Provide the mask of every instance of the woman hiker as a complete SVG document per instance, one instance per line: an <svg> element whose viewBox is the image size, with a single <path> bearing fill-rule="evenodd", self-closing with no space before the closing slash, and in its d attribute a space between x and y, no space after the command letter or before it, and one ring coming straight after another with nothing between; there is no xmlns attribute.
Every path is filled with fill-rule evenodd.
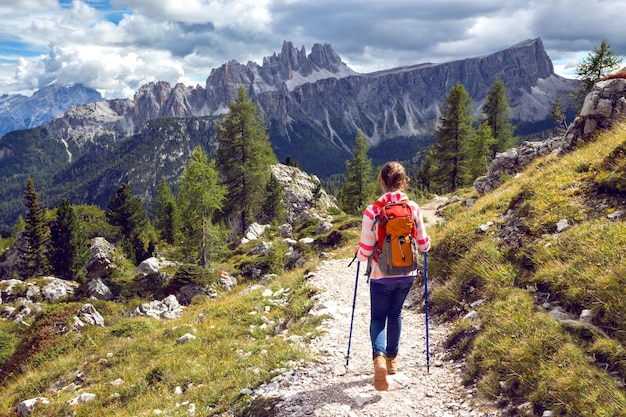
<svg viewBox="0 0 626 417"><path fill-rule="evenodd" d="M411 210L416 244L419 251L426 252L430 247L430 240L424 227L421 211L416 203L408 199L403 190L409 181L404 166L397 162L389 162L382 167L378 181L384 193L378 200L366 208L363 217L360 241L356 256L360 262L369 261L367 275L369 275L371 308L370 334L374 366L374 386L377 391L384 391L388 389L387 375L397 373L396 357L398 353L402 322L402 310L404 302L412 286L418 267L408 273L396 274L387 274L382 272L376 256L372 257L376 249L379 224L377 217L386 204L406 200Z"/></svg>

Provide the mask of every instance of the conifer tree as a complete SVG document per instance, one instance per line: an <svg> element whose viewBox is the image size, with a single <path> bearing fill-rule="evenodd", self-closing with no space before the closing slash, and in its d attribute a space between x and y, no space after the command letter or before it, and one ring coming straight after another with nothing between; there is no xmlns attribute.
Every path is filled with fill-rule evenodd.
<svg viewBox="0 0 626 417"><path fill-rule="evenodd" d="M201 147L196 147L191 157L186 164L180 182L180 189L178 197L178 207L181 215L183 249L187 255L197 260L200 266L208 266L211 252L216 243L213 238L215 231L213 224L214 214L223 207L226 190L220 183L214 160L209 161L207 154Z"/></svg>
<svg viewBox="0 0 626 417"><path fill-rule="evenodd" d="M341 191L341 199L342 209L349 213L356 214L360 214L375 197L376 185L373 179L373 171L372 160L366 156L368 148L367 143L361 131L359 129L355 141L354 155L352 159L346 161L346 168L347 174L346 181Z"/></svg>
<svg viewBox="0 0 626 417"><path fill-rule="evenodd" d="M439 126L436 132L436 141L432 148L431 169L431 185L444 192L451 192L463 185L467 178L466 154L469 143L473 133L471 110L471 98L461 83L454 85L446 98L441 110L442 114L439 120Z"/></svg>
<svg viewBox="0 0 626 417"><path fill-rule="evenodd" d="M56 214L56 219L52 222L51 227L49 256L51 265L55 274L60 277L66 279L75 279L77 274L85 265L89 259L90 253L85 233L81 224L73 208L67 199L62 199Z"/></svg>
<svg viewBox="0 0 626 417"><path fill-rule="evenodd" d="M49 272L50 268L49 260L47 254L47 247L50 236L50 231L48 226L44 220L44 211L42 205L39 200L38 194L35 189L33 179L29 178L27 182L27 186L24 197L24 204L27 209L24 232L28 243L28 250L25 255L28 273L32 276L45 274Z"/></svg>
<svg viewBox="0 0 626 417"><path fill-rule="evenodd" d="M284 196L283 189L277 178L273 175L271 175L266 187L266 197L261 210L263 223L272 221L281 222L284 220L286 211L283 202Z"/></svg>
<svg viewBox="0 0 626 417"><path fill-rule="evenodd" d="M622 61L622 57L617 56L606 39L602 39L600 47L594 47L593 52L589 54L582 62L578 64L575 71L577 78L581 80L583 84L581 91L578 97L583 97L591 90L593 86L598 80L607 75L617 68L618 68Z"/></svg>
<svg viewBox="0 0 626 417"><path fill-rule="evenodd" d="M489 166L491 149L491 147L495 140L492 135L491 130L487 122L483 121L478 127L477 131L472 135L468 149L468 162L469 180L472 181L478 177L485 174Z"/></svg>
<svg viewBox="0 0 626 417"><path fill-rule="evenodd" d="M552 122L560 128L567 130L567 123L565 114L563 110L563 106L562 104L561 97L557 95L555 102L552 103L551 112L552 118Z"/></svg>
<svg viewBox="0 0 626 417"><path fill-rule="evenodd" d="M175 244L180 233L181 221L175 198L167 181L164 178L157 189L154 210L154 219L155 227L158 229L160 238L170 244Z"/></svg>
<svg viewBox="0 0 626 417"><path fill-rule="evenodd" d="M483 110L487 122L491 130L491 134L495 140L490 147L491 151L491 160L495 157L496 153L505 151L514 145L513 133L514 129L510 121L511 113L509 106L509 99L505 85L499 78L495 79L487 95Z"/></svg>
<svg viewBox="0 0 626 417"><path fill-rule="evenodd" d="M228 191L228 197L224 205L224 213L228 216L239 216L240 230L240 236L247 228L248 224L258 212L264 197L266 186L270 176L269 165L277 162L276 157L273 153L262 115L258 113L257 107L250 99L245 89L240 85L235 100L229 103L229 112L218 127L218 148L216 154L217 165Z"/></svg>
<svg viewBox="0 0 626 417"><path fill-rule="evenodd" d="M13 239L16 239L18 234L23 231L25 230L25 221L22 215L19 215L15 223L12 231L12 235L11 235Z"/></svg>
<svg viewBox="0 0 626 417"><path fill-rule="evenodd" d="M116 191L115 195L111 199L108 205L106 216L111 225L118 227L122 236L122 245L129 259L136 264L147 258L149 254L144 237L144 232L148 225L148 217L140 198L132 195L131 187L127 184L122 184Z"/></svg>

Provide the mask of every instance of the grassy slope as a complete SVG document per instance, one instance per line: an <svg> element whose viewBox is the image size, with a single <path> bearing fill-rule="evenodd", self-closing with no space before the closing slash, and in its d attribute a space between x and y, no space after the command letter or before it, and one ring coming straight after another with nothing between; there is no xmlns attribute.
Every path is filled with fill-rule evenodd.
<svg viewBox="0 0 626 417"><path fill-rule="evenodd" d="M468 380L478 380L482 394L531 402L539 415L546 408L564 415L623 416L626 406L622 384L626 376L625 326L626 231L623 221L606 218L626 199L625 162L622 151L626 128L622 124L590 145L562 158L548 157L535 162L518 178L509 180L495 192L479 198L470 210L463 202L448 205L445 225L428 227L435 243L429 259L430 276L446 282L431 294L432 312L455 318L464 316L474 301L481 322L459 319L449 342L455 355L468 357ZM264 298L261 290L245 295L240 294L245 284L215 300L199 300L185 309L181 319L166 321L127 317L135 299L126 306L109 302L94 302L107 321L105 328L91 327L78 334L73 332L54 338L55 329L74 315L80 304L59 306L28 330L8 321L0 321L0 354L16 350L22 354L22 367L0 385L0 416L10 416L18 402L39 396L50 398L50 404L37 406L32 416L90 415L125 416L148 415L159 409L167 415L184 415L192 402L200 415L239 410L248 403L240 390L256 386L307 355L301 342L314 337L319 319L305 319L314 289L307 287L303 270L287 272L269 286L274 291L291 287L286 293ZM593 310L593 326L582 327L556 321L536 305L548 294L564 308L578 314L583 307ZM508 222L524 232L521 240L504 244L498 232ZM95 401L79 405L66 405L82 391L97 394ZM294 321L284 337L273 334L276 325ZM556 223L565 217L572 226L556 235ZM345 251L350 251L359 231L352 227ZM188 332L198 338L179 345L175 340ZM477 233L477 227L490 221L495 223L487 233ZM60 390L74 382L83 391ZM22 340L22 346L13 346L14 340ZM182 387L182 394L175 394L176 387ZM31 349L28 340L38 342ZM120 386L110 383L122 379Z"/></svg>
<svg viewBox="0 0 626 417"><path fill-rule="evenodd" d="M433 228L435 246L431 255L433 276L445 277L445 284L435 290L432 296L432 311L456 318L461 317L474 306L480 320L458 319L449 344L456 349L455 355L468 357L468 380L477 380L482 393L497 398L509 397L518 402L531 401L539 416L543 410L552 410L555 415L586 416L626 416L625 382L626 378L626 276L626 227L623 216L611 219L606 216L620 209L626 211L626 160L623 155L626 139L626 124L622 124L599 136L597 140L564 157L549 156L536 161L517 178L509 180L495 191L478 199L470 210L462 202L446 207L448 220L444 226ZM557 321L539 306L547 300L577 317L583 309L591 309L593 316L592 324L582 325L574 321ZM514 225L521 239L506 239L501 230ZM556 223L566 218L570 227L556 234ZM486 233L478 231L479 226L489 222L495 223Z"/></svg>
<svg viewBox="0 0 626 417"><path fill-rule="evenodd" d="M185 415L189 403L193 403L200 415L224 411L244 400L240 395L241 389L254 387L273 376L280 369L306 357L300 344L315 335L315 321L300 321L309 307L311 291L303 280L292 275L269 287L275 292L281 288L292 289L278 296L262 296L263 289L244 295L239 294L245 286L240 286L231 293L212 301L202 301L187 307L180 319L160 321L146 318L126 318L119 304L98 301L95 306L107 319L107 327L89 327L79 335L74 332L67 333L54 343L54 349L36 352L24 368L0 388L0 415L13 415L9 412L22 400L42 396L51 399L50 405L37 407L32 415L63 416L70 409L83 416L92 415L125 416L151 414L153 410L162 410L168 415ZM97 394L96 400L79 406L68 406L67 402L82 392ZM274 336L275 327L294 318L294 323L285 336ZM177 339L187 333L198 337L185 343L176 343ZM74 382L83 390L63 389ZM182 387L183 394L175 394L176 387ZM111 384L118 379L124 380L120 385Z"/></svg>

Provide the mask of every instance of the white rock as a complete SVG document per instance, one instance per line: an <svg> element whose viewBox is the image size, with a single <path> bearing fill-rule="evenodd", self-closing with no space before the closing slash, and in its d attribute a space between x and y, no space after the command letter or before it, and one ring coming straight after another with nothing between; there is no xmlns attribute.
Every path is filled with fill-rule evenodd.
<svg viewBox="0 0 626 417"><path fill-rule="evenodd" d="M32 399L31 399L20 402L17 408L17 412L19 416L25 416L30 415L33 410L37 404L49 404L49 400L44 397L37 397Z"/></svg>
<svg viewBox="0 0 626 417"><path fill-rule="evenodd" d="M355 398L355 403L360 407L361 407L368 402L372 401L375 398L374 395L366 393L359 393Z"/></svg>
<svg viewBox="0 0 626 417"><path fill-rule="evenodd" d="M75 405L92 401L96 399L96 395L95 394L87 393L82 393L77 397L69 401L68 402L69 405Z"/></svg>
<svg viewBox="0 0 626 417"><path fill-rule="evenodd" d="M559 233L563 231L569 227L568 221L567 219L563 219L556 223L557 231Z"/></svg>
<svg viewBox="0 0 626 417"><path fill-rule="evenodd" d="M196 339L196 336L189 333L186 333L186 334L182 336L176 340L176 343L181 344L189 341L190 340Z"/></svg>

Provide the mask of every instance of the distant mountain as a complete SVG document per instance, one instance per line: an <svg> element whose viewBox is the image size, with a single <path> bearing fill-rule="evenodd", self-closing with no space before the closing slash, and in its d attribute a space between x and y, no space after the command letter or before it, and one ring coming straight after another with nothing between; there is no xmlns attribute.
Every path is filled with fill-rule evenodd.
<svg viewBox="0 0 626 417"><path fill-rule="evenodd" d="M85 87L81 84L53 83L38 90L30 97L19 94L10 95L6 94L0 96L0 137L11 131L32 128L43 125L49 122L56 116L65 113L71 106L80 105L102 100L102 96L98 91Z"/></svg>
<svg viewBox="0 0 626 417"><path fill-rule="evenodd" d="M279 160L283 161L289 155L307 172L323 177L344 171L358 130L362 131L372 150L378 148L386 159L407 160L433 142L430 136L440 115L440 106L455 83L462 83L472 98L474 111L477 116L494 79L501 78L508 90L515 125L526 128L526 133L551 128L551 104L558 95L569 108L569 93L577 89L579 82L557 76L540 39L532 39L487 56L439 64L427 63L361 75L349 68L329 45L314 45L310 54L286 41L280 53L264 58L262 65L250 62L245 65L231 61L212 71L204 86L191 87L178 84L173 87L167 82L150 83L141 87L132 99L103 100L73 107L41 128L8 134L0 142L0 221L12 222L22 208L18 202L28 175L32 175L43 200L53 207L62 196L76 203L86 202L105 206L108 199L122 182L130 184L136 194L149 200L162 177L168 179L174 188L182 167L194 146L202 145L211 153L215 147L215 124L226 111L240 85L245 86L265 117L272 146ZM47 159L41 162L42 153Z"/></svg>
<svg viewBox="0 0 626 417"><path fill-rule="evenodd" d="M302 164L303 169L322 176L343 171L345 158L349 158L357 130L362 130L371 147L389 139L430 134L440 114L440 106L453 85L461 82L470 94L477 115L494 80L499 77L507 87L514 121L519 126L539 124L535 129L550 127L551 105L558 94L569 107L568 94L577 89L578 82L557 76L540 39L532 39L491 55L439 64L425 64L391 69L370 74L358 74L345 65L330 45L315 45L308 56L303 48L298 50L289 42L284 42L281 53L265 58L262 65L251 62L244 65L231 61L212 71L204 86L189 87L179 84L173 87L164 81L141 86L132 100L109 100L73 108L47 126L52 137L72 142L79 148L103 133L109 133L118 138L140 133L146 120L162 117L196 117L220 115L225 112L239 85L244 85L265 116L274 149L280 161L288 154Z"/></svg>

